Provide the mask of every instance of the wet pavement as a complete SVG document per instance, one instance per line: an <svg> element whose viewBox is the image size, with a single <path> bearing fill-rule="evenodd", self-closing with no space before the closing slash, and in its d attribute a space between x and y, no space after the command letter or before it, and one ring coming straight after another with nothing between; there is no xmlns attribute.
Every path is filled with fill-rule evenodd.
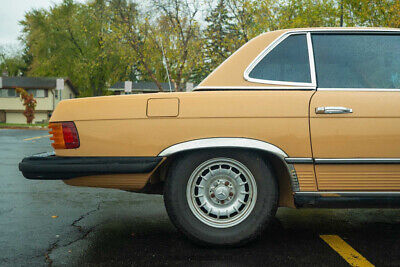
<svg viewBox="0 0 400 267"><path fill-rule="evenodd" d="M371 263L378 266L400 266L400 210L384 209L365 209L361 210L349 209L332 210L328 209L304 209L300 210L281 208L272 224L259 240L240 248L222 249L200 247L191 243L176 230L168 219L161 196L137 194L111 189L84 188L67 186L62 181L37 181L25 180L18 170L18 162L25 156L41 152L51 151L47 131L28 130L0 129L0 266L61 266L65 265L72 266L171 265L190 264L196 266L244 266L260 264L275 266L289 265L294 266L348 266L346 260L321 239L319 235L337 235Z"/></svg>

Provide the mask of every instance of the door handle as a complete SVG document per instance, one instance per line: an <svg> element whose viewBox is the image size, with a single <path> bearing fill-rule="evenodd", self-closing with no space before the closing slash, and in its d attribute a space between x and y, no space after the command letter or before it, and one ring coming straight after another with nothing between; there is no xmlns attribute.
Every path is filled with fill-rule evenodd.
<svg viewBox="0 0 400 267"><path fill-rule="evenodd" d="M318 114L342 114L353 113L353 111L351 108L341 107L318 107L315 109L315 113Z"/></svg>

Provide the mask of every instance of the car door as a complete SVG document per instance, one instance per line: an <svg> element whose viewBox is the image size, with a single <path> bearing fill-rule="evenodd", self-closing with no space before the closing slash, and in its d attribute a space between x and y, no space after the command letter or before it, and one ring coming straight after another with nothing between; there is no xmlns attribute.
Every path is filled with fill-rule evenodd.
<svg viewBox="0 0 400 267"><path fill-rule="evenodd" d="M310 102L310 129L313 153L318 190L327 191L400 191L400 36L398 32L366 31L354 32L321 32L312 34L312 39L318 87Z"/></svg>

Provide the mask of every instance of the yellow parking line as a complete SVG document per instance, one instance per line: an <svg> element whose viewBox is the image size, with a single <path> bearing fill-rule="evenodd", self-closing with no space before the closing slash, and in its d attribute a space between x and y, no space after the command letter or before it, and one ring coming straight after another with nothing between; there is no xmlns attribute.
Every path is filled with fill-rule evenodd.
<svg viewBox="0 0 400 267"><path fill-rule="evenodd" d="M50 137L52 135L43 135L45 136L40 136L29 138L23 139L24 141L28 141L36 139L38 139L46 137Z"/></svg>
<svg viewBox="0 0 400 267"><path fill-rule="evenodd" d="M333 249L352 266L375 266L372 264L365 258L342 239L339 236L335 235L320 235L321 239L322 239Z"/></svg>

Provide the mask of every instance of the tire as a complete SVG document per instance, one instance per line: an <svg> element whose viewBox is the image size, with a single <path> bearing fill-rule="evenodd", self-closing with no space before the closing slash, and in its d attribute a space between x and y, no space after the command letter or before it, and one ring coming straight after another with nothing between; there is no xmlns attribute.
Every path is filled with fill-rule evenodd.
<svg viewBox="0 0 400 267"><path fill-rule="evenodd" d="M201 150L184 154L175 159L170 169L164 188L164 200L167 212L173 224L190 239L201 245L228 246L237 246L245 244L258 236L276 213L278 201L278 184L266 162L256 153L239 150L218 149L220 150Z"/></svg>

